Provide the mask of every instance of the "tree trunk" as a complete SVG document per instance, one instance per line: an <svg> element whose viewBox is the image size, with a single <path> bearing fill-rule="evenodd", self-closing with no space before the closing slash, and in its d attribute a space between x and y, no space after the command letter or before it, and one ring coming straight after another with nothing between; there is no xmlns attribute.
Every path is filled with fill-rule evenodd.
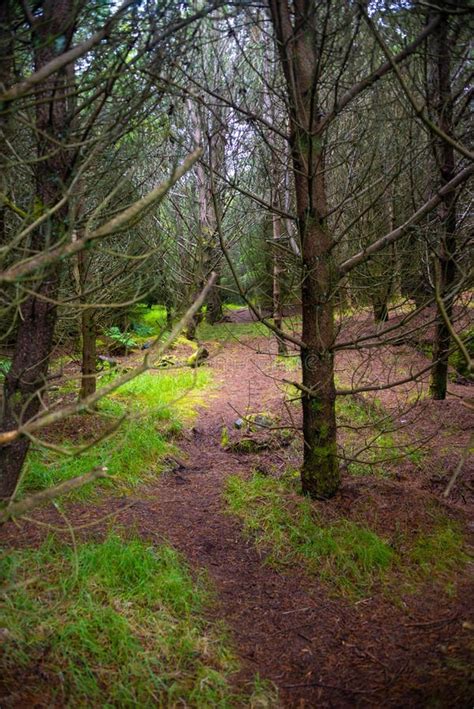
<svg viewBox="0 0 474 709"><path fill-rule="evenodd" d="M382 323L387 322L389 318L387 301L377 300L373 300L373 308L374 318L375 322L379 324Z"/></svg>
<svg viewBox="0 0 474 709"><path fill-rule="evenodd" d="M11 368L6 377L0 431L14 430L37 415L42 404L57 315L57 307L51 302L57 298L62 267L58 263L44 269L36 283L29 283L29 288L36 291L20 305L21 314ZM69 177L69 156L66 149L57 147L58 135L66 142L68 105L65 94L71 67L47 78L37 93L36 122L37 133L36 194L36 209L47 210L54 206L62 196L62 190ZM36 21L32 29L35 51L35 70L39 69L54 58L58 52L67 50L72 36L75 3L71 0L49 1L43 4L43 14ZM0 448L0 499L8 499L15 491L29 446L29 438L21 437L12 443ZM62 208L45 220L32 236L30 251L38 253L64 236L64 227L67 217L67 208ZM61 36L65 36L65 46L50 41L51 37Z"/></svg>
<svg viewBox="0 0 474 709"><path fill-rule="evenodd" d="M281 281L284 270L282 265L281 254L278 245L281 239L281 217L273 211L272 219L273 227L273 239L275 243L273 251L273 318L275 326L281 330L283 322L283 309L281 291ZM279 356L285 356L287 353L287 347L284 339L278 335L276 335Z"/></svg>
<svg viewBox="0 0 474 709"><path fill-rule="evenodd" d="M196 340L196 332L197 328L203 319L203 314L200 309L188 322L188 324L185 330L185 337L190 340ZM191 302L191 303L195 301L195 296Z"/></svg>
<svg viewBox="0 0 474 709"><path fill-rule="evenodd" d="M199 162L195 168L199 206L200 260L201 270L198 290L202 288L212 272L216 273L217 277L206 298L206 320L211 326L223 318L221 291L219 286L221 265L221 254L219 246L214 200L218 195L212 193L216 188L215 182L205 170L203 164ZM203 131L207 137L207 156L210 170L217 173L221 172L225 157L225 148L224 125L220 112L214 111L210 119L205 116L189 101L188 105L193 125L193 138L196 146L201 145Z"/></svg>
<svg viewBox="0 0 474 709"><path fill-rule="evenodd" d="M326 499L335 494L340 484L340 477L337 453L335 406L334 361L332 349L334 342L334 317L332 300L328 297L331 281L331 257L329 249L331 241L322 218L323 211L306 207L308 201L304 189L303 180L296 167L295 174L297 185L296 193L302 248L302 339L306 346L301 352L302 370L302 381L305 391L302 396L303 418L304 456L302 474L302 490L313 498ZM321 192L315 189L319 202L324 202L325 194L320 185ZM294 163L299 164L298 154Z"/></svg>
<svg viewBox="0 0 474 709"><path fill-rule="evenodd" d="M173 310L171 305L167 304L165 304L166 316L166 330L171 331L173 326Z"/></svg>
<svg viewBox="0 0 474 709"><path fill-rule="evenodd" d="M97 359L96 344L96 327L95 323L94 310L90 308L86 308L82 310L81 321L82 360L81 367L81 387L79 397L81 401L96 392L96 377L97 373L96 366Z"/></svg>
<svg viewBox="0 0 474 709"><path fill-rule="evenodd" d="M448 135L452 135L453 103L451 91L450 42L448 17L443 14L443 19L435 31L430 45L433 56L433 108L441 128ZM456 192L450 192L445 198L439 211L442 233L438 253L438 292L443 301L449 319L451 319L453 306L453 288L457 276L456 257L457 248L456 229ZM431 394L433 399L442 400L446 398L448 375L448 362L451 340L450 332L442 315L438 312L433 350L433 364L431 380ZM439 138L435 144L435 152L436 162L439 166L442 187L453 178L455 173L454 148L447 142Z"/></svg>
<svg viewBox="0 0 474 709"><path fill-rule="evenodd" d="M0 88L7 87L11 82L12 78L13 56L13 49L12 34L9 29L10 21L10 8L8 0L3 0L0 4ZM11 122L11 116L7 111L0 113L0 189L2 193L8 197L10 191L9 187L8 166L8 157L9 151L7 145L8 134ZM0 246L6 243L6 212L7 208L2 199L0 206Z"/></svg>
<svg viewBox="0 0 474 709"><path fill-rule="evenodd" d="M314 498L327 499L336 493L340 484L340 475L337 453L333 346L334 338L332 239L328 232L324 150L324 145L319 125L320 112L317 102L318 39L315 24L314 8L310 0L302 0L293 4L291 13L287 0L270 0L270 9L289 97L290 139L295 183L296 203L301 249L302 273L302 339L305 346L301 352L303 387L302 401L304 448L304 458L301 476L303 492Z"/></svg>
<svg viewBox="0 0 474 709"><path fill-rule="evenodd" d="M207 302L206 319L208 323L213 325L222 320L223 316L221 294L219 286L220 277L218 277L209 292L206 302Z"/></svg>

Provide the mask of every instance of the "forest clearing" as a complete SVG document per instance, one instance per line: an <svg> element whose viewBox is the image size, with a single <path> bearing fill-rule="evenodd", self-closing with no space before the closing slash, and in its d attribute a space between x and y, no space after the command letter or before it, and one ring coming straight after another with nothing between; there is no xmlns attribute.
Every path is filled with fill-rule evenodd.
<svg viewBox="0 0 474 709"><path fill-rule="evenodd" d="M0 7L0 707L471 707L474 699L473 535L474 465L472 218L472 12L467 2L299 0L156 2L152 0L3 0Z"/></svg>

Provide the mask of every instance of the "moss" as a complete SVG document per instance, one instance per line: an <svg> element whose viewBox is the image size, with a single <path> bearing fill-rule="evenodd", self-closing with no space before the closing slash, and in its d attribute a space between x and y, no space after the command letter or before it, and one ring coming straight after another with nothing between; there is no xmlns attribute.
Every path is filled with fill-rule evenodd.
<svg viewBox="0 0 474 709"><path fill-rule="evenodd" d="M229 434L228 430L226 426L223 426L221 432L221 443L220 443L222 448L227 448L229 445L230 440L229 438Z"/></svg>

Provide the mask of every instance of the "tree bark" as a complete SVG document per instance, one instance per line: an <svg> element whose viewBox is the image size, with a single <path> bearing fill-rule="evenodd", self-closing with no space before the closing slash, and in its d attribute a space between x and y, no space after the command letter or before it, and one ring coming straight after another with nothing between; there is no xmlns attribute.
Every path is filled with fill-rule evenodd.
<svg viewBox="0 0 474 709"><path fill-rule="evenodd" d="M3 406L0 431L12 430L34 418L41 407L53 341L57 312L57 307L51 302L57 298L62 267L59 263L44 268L34 285L28 284L35 292L20 305L21 314L11 368L5 380ZM68 112L67 87L70 70L65 69L48 77L37 92L36 124L37 156L36 171L36 208L42 211L52 208L61 197L69 175L69 156L66 148L57 147L56 140L59 135L66 141ZM72 37L76 3L72 0L49 0L43 4L43 15L36 20L32 29L35 65L37 71L58 54L58 45L67 50ZM8 499L15 491L29 446L29 439L21 437L12 443L0 448L0 499ZM45 247L59 241L64 235L67 210L63 208L47 218L33 234L30 247L32 252L41 252ZM65 37L65 45L51 41L51 37Z"/></svg>
<svg viewBox="0 0 474 709"><path fill-rule="evenodd" d="M374 318L375 322L380 324L388 321L389 317L388 310L388 304L386 300L377 300L373 302L373 308Z"/></svg>
<svg viewBox="0 0 474 709"><path fill-rule="evenodd" d="M217 277L206 299L206 321L210 324L214 324L223 318L221 293L219 288L221 255L218 242L217 225L210 176L206 172L203 163L197 162L196 169L197 190L199 203L199 234L200 238L198 260L200 265L197 288L200 289L208 279L211 272L217 273ZM193 125L193 135L194 143L197 147L203 143L203 131L207 138L207 149L208 169L218 173L223 169L225 141L223 131L223 124L218 113L213 113L211 120L204 116L189 100L188 108Z"/></svg>
<svg viewBox="0 0 474 709"><path fill-rule="evenodd" d="M429 44L432 53L433 107L439 125L447 135L452 135L453 103L451 91L451 54L448 17L444 14ZM456 230L457 226L456 213L456 190L445 195L439 211L440 223L442 232L438 252L438 287L440 296L443 300L447 316L451 320L453 307L453 289L457 274L456 259L457 247ZM433 400L442 400L446 398L448 375L448 363L451 340L450 331L443 316L438 311L433 348L433 364L430 389ZM441 186L449 182L455 175L455 159L453 146L440 138L435 141L435 154L436 162L439 167Z"/></svg>
<svg viewBox="0 0 474 709"><path fill-rule="evenodd" d="M96 377L97 373L96 364L97 360L96 343L96 328L93 308L86 308L82 310L81 321L81 340L82 350L81 373L81 387L79 397L81 401L96 392Z"/></svg>
<svg viewBox="0 0 474 709"><path fill-rule="evenodd" d="M273 233L273 238L275 245L273 251L273 318L275 326L281 330L283 322L283 307L281 289L281 282L284 269L282 264L281 253L278 247L281 237L281 217L274 211L272 215ZM283 338L278 335L276 337L279 356L285 356L287 352L286 344Z"/></svg>
<svg viewBox="0 0 474 709"><path fill-rule="evenodd" d="M314 6L310 0L294 1L292 16L287 0L270 0L270 9L289 98L290 138L295 184L296 203L301 250L302 272L302 339L305 345L301 352L303 386L305 391L302 396L304 451L304 457L301 475L303 492L314 498L327 499L335 494L340 484L340 474L337 453L333 346L334 342L334 318L332 292L334 273L332 258L333 241L329 233L327 222L324 146L321 131L321 117L317 101L318 39L314 24Z"/></svg>
<svg viewBox="0 0 474 709"><path fill-rule="evenodd" d="M0 90L4 90L12 81L13 55L13 49L12 34L9 28L10 20L10 5L9 0L3 0L0 4ZM8 197L9 191L8 162L7 156L8 154L7 141L11 120L10 113L2 111L0 115L0 191ZM0 202L0 246L6 243L6 212L7 208L2 199Z"/></svg>

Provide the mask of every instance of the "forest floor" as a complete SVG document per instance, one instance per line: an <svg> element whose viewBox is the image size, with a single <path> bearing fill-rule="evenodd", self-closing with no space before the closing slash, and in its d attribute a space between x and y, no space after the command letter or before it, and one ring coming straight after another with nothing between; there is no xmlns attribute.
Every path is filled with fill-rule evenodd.
<svg viewBox="0 0 474 709"><path fill-rule="evenodd" d="M469 707L474 699L472 667L474 631L472 565L468 544L472 542L473 472L467 459L449 501L441 495L467 443L474 416L459 400L470 390L462 384L452 384L446 402L429 401L423 388L412 384L351 400L339 410L343 442L351 452L370 437L379 453L345 458L342 488L331 502L301 502L295 473L301 456L298 407L291 401L292 381L298 379L297 358L276 359L273 338L250 335L219 342L206 337L213 383L193 425L176 434L174 441L180 451L167 455L165 470L124 497L108 490L93 504L79 500L66 509L68 524L77 528L76 539L100 541L115 527L153 544L167 543L180 552L197 574L205 569L215 591L215 600L207 615L225 622L240 667L231 680L241 699L215 700L215 706L330 707ZM358 351L337 357L338 385L342 388L357 376L358 385L421 369L427 360L409 346L371 353L369 368ZM62 706L62 702L41 696L46 678L38 662L33 670L9 669L1 684L1 706ZM4 549L22 549L41 544L49 530L33 521L22 520L5 525L1 532ZM62 526L64 518L53 507L34 513L36 521ZM248 691L256 674L277 688L252 699ZM259 412L272 424L267 429L251 422ZM189 700L189 706L214 706L213 700ZM248 320L244 311L231 316L238 324ZM382 415L391 425L381 429L374 419ZM237 431L235 420L250 417L250 422Z"/></svg>

